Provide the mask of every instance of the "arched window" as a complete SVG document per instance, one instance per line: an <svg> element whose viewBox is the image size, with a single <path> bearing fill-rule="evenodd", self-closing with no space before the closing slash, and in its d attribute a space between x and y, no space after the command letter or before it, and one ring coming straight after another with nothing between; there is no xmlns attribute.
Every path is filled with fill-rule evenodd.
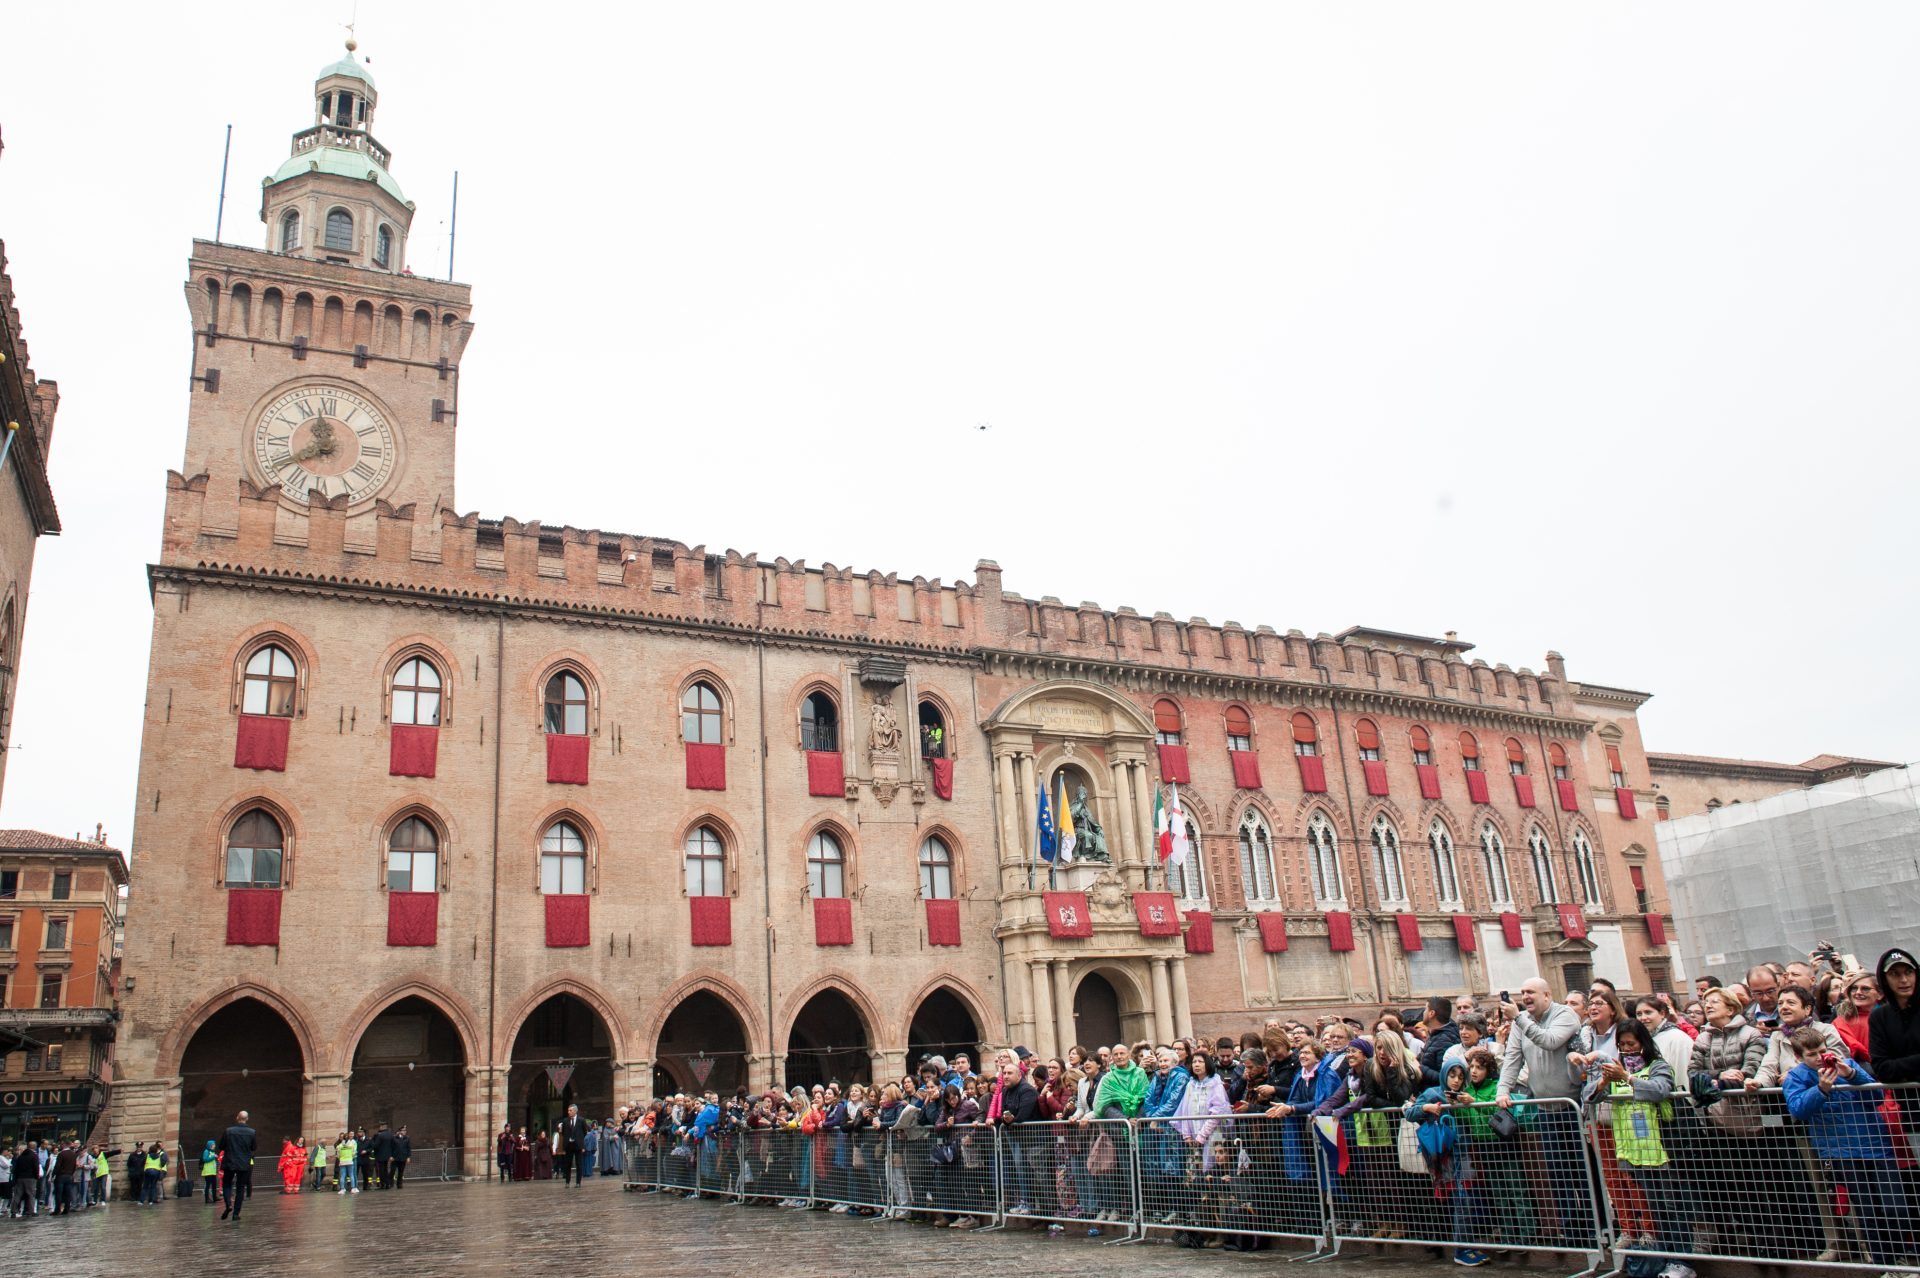
<svg viewBox="0 0 1920 1278"><path fill-rule="evenodd" d="M256 808L248 811L237 820L229 831L226 852L225 886L232 888L279 888L282 883L284 848L284 834L278 821L264 810Z"/></svg>
<svg viewBox="0 0 1920 1278"><path fill-rule="evenodd" d="M1161 699L1154 704L1154 719L1157 745L1181 745L1183 740L1183 721L1178 705L1170 699Z"/></svg>
<svg viewBox="0 0 1920 1278"><path fill-rule="evenodd" d="M1553 777L1557 780L1566 780L1571 778L1568 756L1563 746L1558 743L1549 743L1548 754Z"/></svg>
<svg viewBox="0 0 1920 1278"><path fill-rule="evenodd" d="M1323 813L1315 813L1307 824L1307 839L1316 904L1335 904L1344 902L1344 888L1340 871L1336 835L1331 823Z"/></svg>
<svg viewBox="0 0 1920 1278"><path fill-rule="evenodd" d="M816 898L840 898L845 896L845 861L843 849L838 839L831 833L823 830L815 833L810 840L807 851L809 894Z"/></svg>
<svg viewBox="0 0 1920 1278"><path fill-rule="evenodd" d="M949 744L945 719L936 703L924 699L919 702L917 716L921 754L924 759L937 759L949 757Z"/></svg>
<svg viewBox="0 0 1920 1278"><path fill-rule="evenodd" d="M383 224L377 229L374 258L376 264L383 267L389 266L391 260L393 244L393 235L390 227Z"/></svg>
<svg viewBox="0 0 1920 1278"><path fill-rule="evenodd" d="M353 219L351 213L342 208L334 208L326 214L324 246L329 249L348 250L353 249Z"/></svg>
<svg viewBox="0 0 1920 1278"><path fill-rule="evenodd" d="M246 663L243 683L242 714L290 717L294 714L297 669L291 655L282 647L270 643L252 654Z"/></svg>
<svg viewBox="0 0 1920 1278"><path fill-rule="evenodd" d="M1414 764L1421 766L1432 765L1432 743L1429 731L1422 726L1416 725L1410 729L1409 735Z"/></svg>
<svg viewBox="0 0 1920 1278"><path fill-rule="evenodd" d="M919 852L921 898L929 900L945 900L954 898L953 856L949 845L939 836L931 835L922 841Z"/></svg>
<svg viewBox="0 0 1920 1278"><path fill-rule="evenodd" d="M1510 879L1508 873L1503 839L1491 822L1483 823L1480 839L1492 904L1497 908L1510 909L1513 904Z"/></svg>
<svg viewBox="0 0 1920 1278"><path fill-rule="evenodd" d="M1610 778L1610 784L1617 789L1627 788L1627 784L1623 762L1618 747L1613 745L1606 745L1606 749Z"/></svg>
<svg viewBox="0 0 1920 1278"><path fill-rule="evenodd" d="M1584 830L1576 828L1571 839L1582 902L1588 907L1599 909L1603 904L1598 873L1593 848Z"/></svg>
<svg viewBox="0 0 1920 1278"><path fill-rule="evenodd" d="M807 751L833 753L839 752L837 709L833 699L823 691L817 691L807 696L802 706L801 719L802 748Z"/></svg>
<svg viewBox="0 0 1920 1278"><path fill-rule="evenodd" d="M1308 712L1302 711L1294 714L1292 718L1292 728L1295 753L1300 756L1315 756L1319 754L1317 742L1318 737L1316 720Z"/></svg>
<svg viewBox="0 0 1920 1278"><path fill-rule="evenodd" d="M715 897L725 895L725 854L723 841L713 827L702 825L688 834L684 845L686 894L691 897Z"/></svg>
<svg viewBox="0 0 1920 1278"><path fill-rule="evenodd" d="M1273 860L1271 835L1266 824L1257 811L1249 809L1240 821L1238 832L1239 851L1243 883L1250 906L1273 908L1280 904Z"/></svg>
<svg viewBox="0 0 1920 1278"><path fill-rule="evenodd" d="M541 891L549 895L582 894L586 891L586 843L579 829L569 821L561 820L550 825L541 839Z"/></svg>
<svg viewBox="0 0 1920 1278"><path fill-rule="evenodd" d="M1366 762L1376 762L1382 759L1380 734L1376 724L1371 719L1361 718L1355 724L1356 743L1361 761Z"/></svg>
<svg viewBox="0 0 1920 1278"><path fill-rule="evenodd" d="M1470 731L1462 731L1460 735L1460 746L1464 771L1473 772L1481 771L1480 754L1477 740Z"/></svg>
<svg viewBox="0 0 1920 1278"><path fill-rule="evenodd" d="M1527 841L1530 859L1539 902L1549 904L1558 902L1558 890L1552 862L1551 847L1546 835L1538 825L1529 829Z"/></svg>
<svg viewBox="0 0 1920 1278"><path fill-rule="evenodd" d="M1398 831L1383 813L1376 817L1372 824L1370 838L1374 854L1376 874L1383 903L1390 905L1404 905L1409 901Z"/></svg>
<svg viewBox="0 0 1920 1278"><path fill-rule="evenodd" d="M1436 818L1429 827L1428 836L1439 903L1444 908L1461 909L1463 904L1460 892L1458 870L1453 841L1450 831L1442 821Z"/></svg>
<svg viewBox="0 0 1920 1278"><path fill-rule="evenodd" d="M284 253L297 252L301 246L300 216L297 211L290 209L282 216L280 227L280 251Z"/></svg>
<svg viewBox="0 0 1920 1278"><path fill-rule="evenodd" d="M1524 750L1518 739L1510 737L1505 742L1506 755L1510 774L1517 776L1525 776L1527 771Z"/></svg>
<svg viewBox="0 0 1920 1278"><path fill-rule="evenodd" d="M1251 743L1252 727L1250 715L1244 707L1233 705L1228 707L1225 713L1225 724L1229 751L1248 751L1252 749Z"/></svg>
<svg viewBox="0 0 1920 1278"><path fill-rule="evenodd" d="M582 736L588 732L588 701L586 687L580 678L571 671L563 670L554 674L547 682L544 696L545 730L548 734Z"/></svg>
<svg viewBox="0 0 1920 1278"><path fill-rule="evenodd" d="M396 892L428 892L437 891L438 839L433 827L417 816L407 818L396 827L388 840L387 871L388 890Z"/></svg>
<svg viewBox="0 0 1920 1278"><path fill-rule="evenodd" d="M394 724L429 726L438 726L440 722L442 680L437 668L431 661L416 657L405 661L396 673L392 686L391 719Z"/></svg>
<svg viewBox="0 0 1920 1278"><path fill-rule="evenodd" d="M689 686L682 697L682 730L684 742L691 744L720 744L722 740L722 708L719 696L712 686L703 680Z"/></svg>
<svg viewBox="0 0 1920 1278"><path fill-rule="evenodd" d="M1190 851L1186 860L1178 866L1168 862L1165 875L1167 888L1187 907L1196 908L1207 901L1204 861L1199 833L1193 822L1187 821L1186 830Z"/></svg>

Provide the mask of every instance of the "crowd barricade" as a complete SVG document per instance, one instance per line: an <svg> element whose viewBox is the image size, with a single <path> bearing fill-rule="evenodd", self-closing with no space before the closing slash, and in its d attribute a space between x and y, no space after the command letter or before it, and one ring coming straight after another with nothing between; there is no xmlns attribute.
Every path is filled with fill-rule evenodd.
<svg viewBox="0 0 1920 1278"><path fill-rule="evenodd" d="M1327 1210L1328 1170L1306 1117L1243 1114L1201 1118L1167 1118L1136 1121L1134 1145L1136 1207L1143 1231L1170 1231L1178 1242L1203 1246L1208 1239L1234 1240L1246 1249L1279 1240L1305 1241L1325 1248L1329 1242Z"/></svg>
<svg viewBox="0 0 1920 1278"><path fill-rule="evenodd" d="M1873 1271L1913 1271L1920 1252L1920 1085L1837 1087L1820 1103L1821 1115L1812 1125L1790 1114L1782 1089L1726 1093L1709 1106L1678 1096L1668 1105L1636 1108L1618 1102L1591 1108L1586 1129L1604 1181L1616 1256L1625 1259L1703 1259Z"/></svg>
<svg viewBox="0 0 1920 1278"><path fill-rule="evenodd" d="M993 1129L996 1140L996 1186L1004 1218L1034 1220L1137 1236L1140 1224L1135 1126L1123 1119L1108 1119L1085 1122L1030 1122Z"/></svg>

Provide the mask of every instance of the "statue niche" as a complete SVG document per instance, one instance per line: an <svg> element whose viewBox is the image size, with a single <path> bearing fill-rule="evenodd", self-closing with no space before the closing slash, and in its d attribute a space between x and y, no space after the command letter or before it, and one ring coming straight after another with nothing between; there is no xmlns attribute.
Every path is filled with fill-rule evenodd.
<svg viewBox="0 0 1920 1278"><path fill-rule="evenodd" d="M1076 835L1075 859L1101 863L1111 863L1111 856L1102 826L1095 818L1085 783L1076 784L1074 797L1069 808Z"/></svg>

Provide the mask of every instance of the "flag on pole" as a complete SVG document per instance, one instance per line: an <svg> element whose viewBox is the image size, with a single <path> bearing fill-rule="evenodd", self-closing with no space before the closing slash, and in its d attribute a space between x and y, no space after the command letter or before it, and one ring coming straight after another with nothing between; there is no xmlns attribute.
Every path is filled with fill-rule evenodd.
<svg viewBox="0 0 1920 1278"><path fill-rule="evenodd" d="M1153 820L1157 855L1163 863L1170 857L1172 850L1172 838L1171 827L1164 803L1164 792L1156 786Z"/></svg>
<svg viewBox="0 0 1920 1278"><path fill-rule="evenodd" d="M1049 806L1047 790L1043 782L1038 788L1037 833L1037 850L1040 858L1050 864L1054 862L1056 850L1056 832Z"/></svg>
<svg viewBox="0 0 1920 1278"><path fill-rule="evenodd" d="M1180 800L1177 783L1171 785L1172 803L1169 819L1171 830L1171 843L1169 864L1176 867L1184 865L1191 849L1186 818Z"/></svg>
<svg viewBox="0 0 1920 1278"><path fill-rule="evenodd" d="M1068 863L1072 861L1077 842L1077 838L1068 800L1065 775L1062 775L1060 785L1060 801L1057 809L1058 817L1058 853L1061 862Z"/></svg>

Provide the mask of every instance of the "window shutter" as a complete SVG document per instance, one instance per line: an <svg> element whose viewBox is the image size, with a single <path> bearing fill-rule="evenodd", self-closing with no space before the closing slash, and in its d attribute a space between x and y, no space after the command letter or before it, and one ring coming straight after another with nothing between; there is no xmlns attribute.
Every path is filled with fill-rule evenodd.
<svg viewBox="0 0 1920 1278"><path fill-rule="evenodd" d="M1364 750L1377 750L1381 749L1380 735L1375 724L1370 719L1360 719L1356 725L1357 745Z"/></svg>
<svg viewBox="0 0 1920 1278"><path fill-rule="evenodd" d="M1251 717L1245 709L1237 705L1228 707L1225 714L1226 733L1230 736L1237 736L1251 738L1252 732Z"/></svg>
<svg viewBox="0 0 1920 1278"><path fill-rule="evenodd" d="M1154 718L1156 733L1180 734L1182 730L1182 719L1178 706L1171 700L1163 699L1156 702L1154 708Z"/></svg>
<svg viewBox="0 0 1920 1278"><path fill-rule="evenodd" d="M1301 710L1292 717L1293 740L1297 743L1316 743L1318 738L1316 721L1311 714Z"/></svg>

